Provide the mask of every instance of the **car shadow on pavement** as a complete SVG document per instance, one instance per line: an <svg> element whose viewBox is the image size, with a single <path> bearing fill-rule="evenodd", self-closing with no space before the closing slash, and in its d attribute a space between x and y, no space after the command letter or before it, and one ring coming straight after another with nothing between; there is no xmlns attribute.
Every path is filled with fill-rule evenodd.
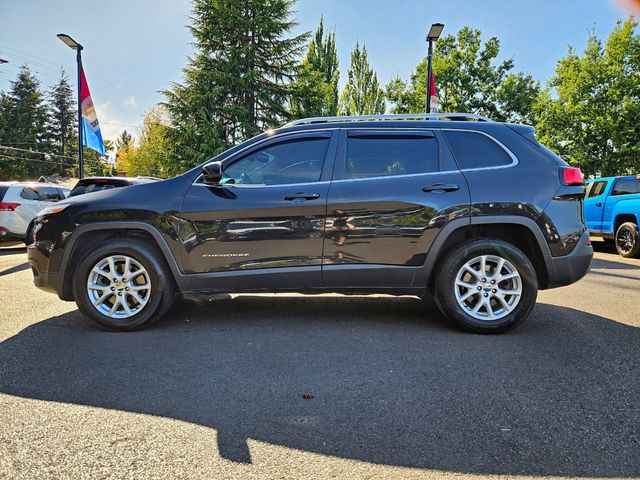
<svg viewBox="0 0 640 480"><path fill-rule="evenodd" d="M577 310L538 303L529 322L509 334L494 336L466 334L452 327L431 309L425 314L421 301L408 297L243 296L206 302L182 302L157 327L134 333L111 333L94 330L76 311L34 324L0 344L0 392L16 396L149 414L197 423L217 430L219 454L237 462L252 462L246 439L250 438L306 451L383 464L481 474L613 477L639 475L640 329Z"/></svg>

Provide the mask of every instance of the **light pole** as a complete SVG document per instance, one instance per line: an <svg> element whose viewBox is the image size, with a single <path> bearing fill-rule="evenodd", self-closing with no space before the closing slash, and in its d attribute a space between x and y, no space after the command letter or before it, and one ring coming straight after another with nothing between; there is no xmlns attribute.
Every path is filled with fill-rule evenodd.
<svg viewBox="0 0 640 480"><path fill-rule="evenodd" d="M81 53L83 49L83 46L77 42L71 37L68 35L62 33L57 35L60 40L72 49L76 51L77 71L77 93L78 99L77 103L78 125L78 152L79 160L78 175L79 179L83 179L83 143L82 120L81 89L81 82L82 60Z"/></svg>
<svg viewBox="0 0 640 480"><path fill-rule="evenodd" d="M431 109L431 93L432 71L433 42L438 40L445 25L441 23L436 23L431 26L426 39L428 43L428 66L427 79L426 102L426 113L429 114Z"/></svg>

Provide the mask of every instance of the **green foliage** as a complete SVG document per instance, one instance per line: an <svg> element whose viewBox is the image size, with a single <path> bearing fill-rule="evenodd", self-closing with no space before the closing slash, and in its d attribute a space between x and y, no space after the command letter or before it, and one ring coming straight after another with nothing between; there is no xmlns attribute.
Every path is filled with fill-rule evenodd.
<svg viewBox="0 0 640 480"><path fill-rule="evenodd" d="M616 175L637 172L640 155L640 60L640 37L635 31L637 23L630 19L625 22L619 22L604 44L591 32L587 46L581 56L571 47L566 56L557 63L554 77L550 80L548 89L541 93L535 108L539 139L571 163L579 165L586 174Z"/></svg>
<svg viewBox="0 0 640 480"><path fill-rule="evenodd" d="M135 145L131 136L125 130L116 141L117 150L116 157L116 170L128 176L145 176L166 177L165 170L173 166L172 159L168 153L170 149L167 131L167 120L166 110L161 106L157 105L148 111L144 118L137 145Z"/></svg>
<svg viewBox="0 0 640 480"><path fill-rule="evenodd" d="M62 155L74 155L77 151L77 107L72 88L69 83L69 79L63 69L60 74L60 79L49 91L48 99L49 109L49 113L46 126L47 130L47 136L51 153Z"/></svg>
<svg viewBox="0 0 640 480"><path fill-rule="evenodd" d="M291 102L291 109L293 118L300 118L322 116L337 116L338 104L338 93L339 67L334 32L325 35L323 18L321 18L318 28L310 41L307 54L298 69Z"/></svg>
<svg viewBox="0 0 640 480"><path fill-rule="evenodd" d="M15 147L26 150L37 150L47 144L46 131L47 109L39 82L26 65L20 68L16 80L11 81L10 92L0 94L0 145ZM0 178L23 179L29 178L38 172L49 175L56 165L41 157L39 162L34 161L29 153L21 151L14 151L10 154L3 154L0 163Z"/></svg>
<svg viewBox="0 0 640 480"><path fill-rule="evenodd" d="M480 30L465 26L454 35L450 34L443 37L435 45L433 63L440 112L467 112L485 115L499 121L531 121L532 99L536 97L539 89L538 83L529 75L508 73L513 69L513 60L496 62L500 49L500 42L495 36L483 43ZM425 111L425 106L428 64L426 57L418 66L408 82L396 77L389 82L386 87L387 99L393 104L392 113L419 113Z"/></svg>
<svg viewBox="0 0 640 480"><path fill-rule="evenodd" d="M170 145L174 146L169 174L178 173L198 164L229 147L289 118L287 107L292 89L291 82L297 67L297 60L308 34L289 37L288 34L295 24L291 17L294 0L194 0L190 31L194 39L195 52L184 71L183 84L174 84L172 89L164 92L166 99L165 103L172 125L167 131Z"/></svg>
<svg viewBox="0 0 640 480"><path fill-rule="evenodd" d="M340 115L366 115L383 114L386 108L384 92L380 87L378 82L377 75L373 69L369 64L367 51L365 46L361 47L358 42L351 54L351 63L348 72L348 79L340 98L340 105L339 109Z"/></svg>

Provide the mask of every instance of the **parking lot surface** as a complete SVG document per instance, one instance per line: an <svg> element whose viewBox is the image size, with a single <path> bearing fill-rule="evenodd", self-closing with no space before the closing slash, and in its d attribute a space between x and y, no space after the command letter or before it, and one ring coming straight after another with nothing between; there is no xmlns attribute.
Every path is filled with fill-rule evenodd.
<svg viewBox="0 0 640 480"><path fill-rule="evenodd" d="M34 288L24 249L5 249L0 252L0 478L190 478L387 478L586 477L640 477L640 260L626 260L610 252L597 252L591 273L576 285L540 293L532 318L516 331L496 337L461 333L416 298L281 295L224 296L178 304L164 320L149 330L131 333L110 333L96 330L81 318L74 305Z"/></svg>

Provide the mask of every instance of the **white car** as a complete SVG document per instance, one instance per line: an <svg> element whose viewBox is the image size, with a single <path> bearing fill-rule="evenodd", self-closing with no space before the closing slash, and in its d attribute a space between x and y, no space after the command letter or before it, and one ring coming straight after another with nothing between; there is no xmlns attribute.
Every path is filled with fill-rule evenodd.
<svg viewBox="0 0 640 480"><path fill-rule="evenodd" d="M50 183L22 182L0 182L0 242L22 241L29 245L31 237L30 229L32 220L36 217L39 211L67 197L70 190L66 188Z"/></svg>

